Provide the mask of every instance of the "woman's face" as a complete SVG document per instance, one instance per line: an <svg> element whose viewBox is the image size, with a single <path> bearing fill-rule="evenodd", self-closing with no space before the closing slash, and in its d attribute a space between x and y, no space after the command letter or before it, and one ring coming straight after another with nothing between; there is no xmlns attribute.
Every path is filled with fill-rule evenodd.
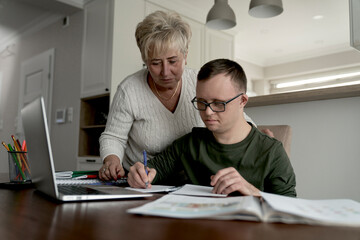
<svg viewBox="0 0 360 240"><path fill-rule="evenodd" d="M178 50L170 49L162 55L158 55L149 54L149 58L147 61L147 66L151 76L156 85L160 88L171 88L176 87L177 83L181 80L182 74L183 73L186 61L186 57Z"/></svg>

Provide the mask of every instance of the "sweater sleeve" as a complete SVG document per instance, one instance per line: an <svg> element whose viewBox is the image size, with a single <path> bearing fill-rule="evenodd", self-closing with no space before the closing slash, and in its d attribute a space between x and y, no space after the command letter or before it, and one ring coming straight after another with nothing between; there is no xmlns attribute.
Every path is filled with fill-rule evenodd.
<svg viewBox="0 0 360 240"><path fill-rule="evenodd" d="M115 155L120 158L121 164L123 159L125 149L128 138L128 134L130 130L134 120L132 112L132 108L129 100L127 96L125 91L121 88L121 84L119 86L113 100L106 125L105 131L101 135L99 140L100 142L100 156L103 161L107 156L111 155Z"/></svg>

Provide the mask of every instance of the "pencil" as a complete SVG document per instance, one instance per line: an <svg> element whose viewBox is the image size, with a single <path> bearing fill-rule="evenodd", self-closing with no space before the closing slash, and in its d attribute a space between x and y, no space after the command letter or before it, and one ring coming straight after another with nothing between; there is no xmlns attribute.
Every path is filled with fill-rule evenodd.
<svg viewBox="0 0 360 240"><path fill-rule="evenodd" d="M18 145L18 141L15 139L14 135L11 135L12 140L13 138L14 146L16 151L21 151L21 147Z"/></svg>
<svg viewBox="0 0 360 240"><path fill-rule="evenodd" d="M20 153L21 159L22 159L25 166L29 173L31 174L31 172L27 162L26 152L22 153Z"/></svg>
<svg viewBox="0 0 360 240"><path fill-rule="evenodd" d="M26 178L23 171L22 170L18 160L15 154L14 153L12 148L10 144L8 144L9 150L10 150L16 165L17 165L19 171L24 181L26 180Z"/></svg>
<svg viewBox="0 0 360 240"><path fill-rule="evenodd" d="M14 151L18 152L21 151L21 147L20 149L19 146L14 136L15 135L11 135L11 137L14 143ZM18 161L19 161L20 167L22 167L23 163L22 165L22 160L20 154L18 153L16 153Z"/></svg>
<svg viewBox="0 0 360 240"><path fill-rule="evenodd" d="M20 166L22 166L24 164L29 173L31 174L30 168L28 166L27 162L26 155L25 155L22 153L18 153L17 155L19 159ZM13 140L17 151L22 152L20 151L24 151L23 148L23 146L21 146L20 141L17 139L15 139L14 135L11 135L11 136Z"/></svg>
<svg viewBox="0 0 360 240"><path fill-rule="evenodd" d="M26 142L24 138L22 146L22 151L25 151L25 153L27 149L26 148Z"/></svg>
<svg viewBox="0 0 360 240"><path fill-rule="evenodd" d="M8 152L10 151L8 147L8 145L7 147L4 141L2 141L2 145L5 147Z"/></svg>

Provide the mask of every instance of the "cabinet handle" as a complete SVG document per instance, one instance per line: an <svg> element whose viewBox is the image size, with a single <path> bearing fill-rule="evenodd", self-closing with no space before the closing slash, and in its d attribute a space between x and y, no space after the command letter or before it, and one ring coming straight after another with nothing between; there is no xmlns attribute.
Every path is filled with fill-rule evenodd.
<svg viewBox="0 0 360 240"><path fill-rule="evenodd" d="M110 90L107 88L105 88L105 91L108 92Z"/></svg>
<svg viewBox="0 0 360 240"><path fill-rule="evenodd" d="M97 161L93 159L92 159L86 159L86 163L87 162L93 163Z"/></svg>

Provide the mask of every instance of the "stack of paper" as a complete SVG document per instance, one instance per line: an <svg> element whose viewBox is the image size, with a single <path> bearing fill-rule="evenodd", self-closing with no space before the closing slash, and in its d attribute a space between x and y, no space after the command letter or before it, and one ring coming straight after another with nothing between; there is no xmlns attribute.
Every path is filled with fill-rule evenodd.
<svg viewBox="0 0 360 240"><path fill-rule="evenodd" d="M206 193L211 195L211 188L200 186L193 186L189 185L184 188L142 206L128 210L129 213L188 219L195 218L228 219L248 220L268 222L298 223L305 224L313 224L360 227L360 203L355 201L346 199L324 200L308 200L288 197L267 193L261 192L262 199L252 196L230 197L197 197L200 196L206 196Z"/></svg>

